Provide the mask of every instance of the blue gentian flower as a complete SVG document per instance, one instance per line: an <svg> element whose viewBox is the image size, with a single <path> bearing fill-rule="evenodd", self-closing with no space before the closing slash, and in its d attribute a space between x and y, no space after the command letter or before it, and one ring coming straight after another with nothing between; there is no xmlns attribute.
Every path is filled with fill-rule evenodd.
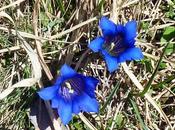
<svg viewBox="0 0 175 130"><path fill-rule="evenodd" d="M95 97L95 93L94 92L98 83L98 80L90 76L84 76L75 72L73 69L68 66L69 65L64 64L61 68L60 72L61 74L57 79L54 85L43 89L40 91L38 93L41 98L45 100L51 100L51 102L52 108L56 108L61 119L63 123L64 124L68 124L69 122L72 118L72 113L77 114L82 111L89 112L98 112L99 106L97 101Z"/></svg>
<svg viewBox="0 0 175 130"><path fill-rule="evenodd" d="M139 60L143 58L143 55L141 49L135 46L135 40L137 28L137 24L136 21L130 21L128 22L124 25L119 24L117 25L111 21L107 18L106 17L102 17L100 21L99 25L102 31L103 36L98 37L92 41L91 42L89 45L89 48L95 52L100 52L103 56L106 62L109 72L111 72L115 71L118 67L118 65L122 62L134 60Z"/></svg>

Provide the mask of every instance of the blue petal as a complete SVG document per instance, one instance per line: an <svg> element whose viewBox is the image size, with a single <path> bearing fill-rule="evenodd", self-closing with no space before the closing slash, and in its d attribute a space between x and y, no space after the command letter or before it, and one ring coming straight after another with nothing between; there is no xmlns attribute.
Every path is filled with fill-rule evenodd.
<svg viewBox="0 0 175 130"><path fill-rule="evenodd" d="M124 62L127 60L139 60L144 58L142 57L144 57L140 48L139 48L133 47L135 48L131 48L127 49L118 56L118 61L119 63Z"/></svg>
<svg viewBox="0 0 175 130"><path fill-rule="evenodd" d="M52 108L58 108L59 104L60 101L58 100L60 100L58 96L56 96L52 99L51 104Z"/></svg>
<svg viewBox="0 0 175 130"><path fill-rule="evenodd" d="M136 21L128 21L130 22L126 23L125 28L125 43L131 44L132 47L133 42L130 42L134 40L137 34L136 35L137 29L137 25Z"/></svg>
<svg viewBox="0 0 175 130"><path fill-rule="evenodd" d="M59 76L61 77L57 77L55 84L56 85L60 85L64 82L65 78L64 80L63 76Z"/></svg>
<svg viewBox="0 0 175 130"><path fill-rule="evenodd" d="M84 77L85 84L85 88L84 88L86 93L90 96L90 97L95 98L95 92L94 92L99 81L99 80L96 79L96 78L89 76L85 76L87 77Z"/></svg>
<svg viewBox="0 0 175 130"><path fill-rule="evenodd" d="M76 102L77 100L76 104L79 106L80 110L87 112L96 112L96 114L99 110L99 106L97 100L94 98L92 98L85 93L82 93L82 94L76 97Z"/></svg>
<svg viewBox="0 0 175 130"><path fill-rule="evenodd" d="M107 18L106 17L102 17L99 24L100 27L105 38L106 37L112 37L110 36L114 37L117 33L117 28L116 24L111 21Z"/></svg>
<svg viewBox="0 0 175 130"><path fill-rule="evenodd" d="M59 101L58 113L64 125L68 124L69 122L72 118L72 102L71 101L67 101L62 98L60 98Z"/></svg>
<svg viewBox="0 0 175 130"><path fill-rule="evenodd" d="M102 53L105 59L108 69L109 72L111 73L117 69L118 67L118 62L116 57L110 55L104 50L103 49Z"/></svg>
<svg viewBox="0 0 175 130"><path fill-rule="evenodd" d="M81 110L80 110L78 102L76 98L77 97L75 97L72 102L72 111L74 114L78 114Z"/></svg>
<svg viewBox="0 0 175 130"><path fill-rule="evenodd" d="M70 67L66 64L64 64L61 68L60 73L62 74L60 75L66 78L69 78L75 76L77 74L76 71L75 71Z"/></svg>
<svg viewBox="0 0 175 130"><path fill-rule="evenodd" d="M117 31L119 35L124 35L125 33L125 27L123 25L119 24L117 26Z"/></svg>
<svg viewBox="0 0 175 130"><path fill-rule="evenodd" d="M58 86L53 86L45 88L38 92L39 96L43 99L46 100L50 100L51 99L57 94L58 90Z"/></svg>
<svg viewBox="0 0 175 130"><path fill-rule="evenodd" d="M105 41L103 37L99 37L90 42L90 45L89 43L88 47L95 52L97 52L101 50L102 49L102 45L103 45Z"/></svg>

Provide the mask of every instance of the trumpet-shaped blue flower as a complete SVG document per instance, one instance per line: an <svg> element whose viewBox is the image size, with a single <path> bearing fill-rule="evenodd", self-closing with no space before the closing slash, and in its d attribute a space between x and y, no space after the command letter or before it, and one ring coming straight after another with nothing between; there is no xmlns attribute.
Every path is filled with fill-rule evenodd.
<svg viewBox="0 0 175 130"><path fill-rule="evenodd" d="M143 55L140 49L135 46L135 40L137 28L137 24L136 21L130 21L128 22L124 25L119 24L117 25L111 21L107 18L106 17L102 17L100 21L99 25L102 31L103 36L98 37L92 41L91 42L89 45L89 48L95 52L100 52L103 56L105 60L109 71L111 72L115 71L118 67L118 65L122 62L133 60L139 60L143 58Z"/></svg>
<svg viewBox="0 0 175 130"><path fill-rule="evenodd" d="M99 106L97 101L95 97L95 93L94 92L98 83L98 80L90 76L84 76L75 72L72 68L71 69L67 64L63 65L60 71L61 75L57 79L54 85L43 89L40 91L38 93L41 98L45 100L51 100L51 102L52 108L56 108L61 119L63 123L64 124L68 124L69 122L72 118L72 113L77 114L82 111L89 112L98 112Z"/></svg>

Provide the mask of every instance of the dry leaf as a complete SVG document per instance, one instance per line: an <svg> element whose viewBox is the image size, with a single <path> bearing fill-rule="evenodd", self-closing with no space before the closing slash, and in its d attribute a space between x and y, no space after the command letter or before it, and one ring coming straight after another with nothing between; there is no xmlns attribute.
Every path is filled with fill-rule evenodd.
<svg viewBox="0 0 175 130"><path fill-rule="evenodd" d="M33 70L34 76L33 78L24 79L15 84L10 87L9 87L1 93L0 94L0 100L1 100L10 94L15 88L22 87L28 87L32 86L37 82L38 82L41 77L41 67L40 63L38 59L38 55L36 53L26 41L19 35L20 38L23 42L22 46L26 51L29 56L30 60L31 61Z"/></svg>

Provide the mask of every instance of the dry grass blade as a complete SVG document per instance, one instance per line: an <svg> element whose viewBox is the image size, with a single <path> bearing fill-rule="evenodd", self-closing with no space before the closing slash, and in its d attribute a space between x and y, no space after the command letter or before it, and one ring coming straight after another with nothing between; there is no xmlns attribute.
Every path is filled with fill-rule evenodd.
<svg viewBox="0 0 175 130"><path fill-rule="evenodd" d="M96 16L96 17L89 19L77 25L76 25L71 28L57 34L52 36L49 38L45 38L36 36L30 33L22 32L23 31L18 31L20 35L24 37L33 39L40 40L43 42L51 40L58 38L60 38L60 37L69 33L77 29L90 23L98 19L99 17L100 16ZM9 32L9 30L9 29L4 27L0 27L0 31L1 30L8 32ZM10 29L10 30L14 36L15 34L16 36L16 31L12 29ZM110 14L110 12L107 12L103 14L105 16Z"/></svg>
<svg viewBox="0 0 175 130"><path fill-rule="evenodd" d="M35 40L35 43L37 48L37 52L41 62L41 64L46 74L50 81L51 80L53 79L53 77L48 67L45 62L42 54L41 41L39 40ZM37 26L38 22L38 17L39 7L40 9L39 4L40 0L36 0L35 3L33 15L33 25L35 36L38 37L38 31L36 30L38 30Z"/></svg>
<svg viewBox="0 0 175 130"><path fill-rule="evenodd" d="M37 51L39 58L40 64L41 62L42 67L44 70L46 74L50 81L51 80L53 79L53 77L47 65L44 60L42 53L41 42L41 40L35 40L36 48L37 46ZM57 130L57 129L62 130L66 130L66 128L65 127L61 125L61 121L58 118L58 120L56 119L51 107L49 102L47 101L45 101L45 105L47 109L48 112L53 124L54 129ZM40 7L40 0L36 0L35 2L33 16L33 25L35 36L38 37L38 30L37 26L38 22L38 14ZM38 82L38 83L41 89L43 86L42 81Z"/></svg>
<svg viewBox="0 0 175 130"><path fill-rule="evenodd" d="M8 8L16 5L21 3L22 2L26 0L18 0L6 6L2 6L4 7L0 8L0 11L4 10Z"/></svg>
<svg viewBox="0 0 175 130"><path fill-rule="evenodd" d="M1 49L0 52L1 53L9 52L12 51L16 51L22 48L21 46L13 46L13 47Z"/></svg>
<svg viewBox="0 0 175 130"><path fill-rule="evenodd" d="M3 17L7 18L8 19L14 24L14 20L6 13L3 11L1 11L0 14L0 18Z"/></svg>
<svg viewBox="0 0 175 130"><path fill-rule="evenodd" d="M144 95L145 97L154 107L165 120L169 125L171 128L172 129L171 123L170 122L168 118L161 108L161 107L158 106L158 105L148 93L147 93ZM131 72L126 64L127 63L122 63L122 66L125 72L129 77L138 89L141 91L144 89L143 87L137 79L135 75ZM116 10L116 8L119 8L121 4L121 3L119 0L116 5L115 3L116 7L113 7L113 10ZM159 26L157 29L163 28ZM114 21L115 23L117 22L115 18ZM118 14L114 14L112 15L117 15L118 17ZM115 17L116 16L112 16L114 19ZM164 26L163 27L167 26L167 24ZM116 2L115 0L112 2ZM171 23L171 25L173 24L175 23ZM168 26L170 26L169 23Z"/></svg>
<svg viewBox="0 0 175 130"><path fill-rule="evenodd" d="M162 29L170 26L175 25L175 22L171 22L173 23L169 23L155 26L149 29L149 31L160 29Z"/></svg>
<svg viewBox="0 0 175 130"><path fill-rule="evenodd" d="M148 129L175 129L175 117L174 113L175 107L175 82L174 77L175 73L174 36L175 15L174 10L175 5L174 0L109 0L102 0L98 1L88 0L73 1L49 0L5 0L0 2L0 98L0 115L0 129L10 129L14 130L19 129L38 129L72 130L76 129L81 130L87 129L91 130L140 129L144 129L148 126ZM53 84L56 79L61 67L65 63L69 65L79 72L86 76L92 76L98 79L100 82L95 91L95 99L99 102L99 106L102 110L98 115L89 113L81 113L74 117L74 110L72 110L72 120L67 126L63 125L56 107L52 109L51 102L40 99L36 102L36 93L38 89L42 89ZM101 53L93 53L93 51L88 49L88 44L91 44L93 40L101 36L105 38L105 42L108 47L108 38L103 34L105 31L101 25L100 20L103 15L112 20L117 24L121 24L125 26L127 22L133 20L137 21L137 36L135 44L141 47L142 52L145 57L140 61L126 62L129 64L122 64L121 68L112 73L109 72L105 59ZM149 80L157 62L160 58L164 43L168 43L169 37L174 39L169 45L163 59L149 91L143 97L137 94L143 90ZM101 47L114 56L118 57L120 53L116 55L106 46ZM123 40L123 31L121 36L115 35L114 41ZM37 112L29 114L28 111L32 112L33 101L36 106ZM28 121L30 115L35 116L37 120L34 122ZM114 86L119 80L121 83L120 87ZM128 32L132 31L132 27ZM121 49L121 53L125 51ZM132 104L131 98L134 102ZM84 108L80 106L79 109ZM29 111L28 106L31 108Z"/></svg>
<svg viewBox="0 0 175 130"><path fill-rule="evenodd" d="M79 116L84 123L92 130L97 130L97 128L90 122L89 121L81 112L79 115Z"/></svg>
<svg viewBox="0 0 175 130"><path fill-rule="evenodd" d="M22 46L26 51L29 56L29 57L31 61L34 75L34 78L32 78L24 79L17 83L9 87L1 93L0 94L0 100L1 100L10 94L15 88L20 87L29 87L35 84L41 77L41 66L39 62L37 54L35 52L25 40L19 35L18 35L20 39L21 39L23 44L22 45Z"/></svg>
<svg viewBox="0 0 175 130"><path fill-rule="evenodd" d="M23 42L22 46L26 51L29 56L30 59L32 64L34 75L34 76L38 81L41 77L41 66L39 61L38 56L36 53L26 41L19 35L18 36Z"/></svg>
<svg viewBox="0 0 175 130"><path fill-rule="evenodd" d="M122 8L124 8L136 3L140 1L138 0L131 0L133 1L129 2L122 6Z"/></svg>
<svg viewBox="0 0 175 130"><path fill-rule="evenodd" d="M99 18L101 17L97 16L96 17L89 19L77 25L76 25L73 27L64 31L50 37L50 39L54 39L59 38L64 35L73 31L79 28L92 22L98 19ZM105 16L110 14L110 12L107 12L103 14Z"/></svg>
<svg viewBox="0 0 175 130"><path fill-rule="evenodd" d="M11 86L5 90L1 93L0 94L0 100L1 100L8 96L15 88L24 87L29 87L34 85L38 80L35 78L30 78L22 80L21 81Z"/></svg>
<svg viewBox="0 0 175 130"><path fill-rule="evenodd" d="M149 54L145 52L143 52L144 55L154 60L158 60L159 58L160 57ZM165 62L166 62L173 65L174 67L175 65L175 63L173 61L167 60L163 58L162 60Z"/></svg>
<svg viewBox="0 0 175 130"><path fill-rule="evenodd" d="M168 118L164 112L163 111L154 100L147 92L144 96L145 96L145 97L154 107L165 120L169 125L171 128L173 130L172 126ZM127 63L122 63L122 66L124 70L129 77L136 86L140 91L143 91L144 88L143 87L132 72L131 72L126 64Z"/></svg>

